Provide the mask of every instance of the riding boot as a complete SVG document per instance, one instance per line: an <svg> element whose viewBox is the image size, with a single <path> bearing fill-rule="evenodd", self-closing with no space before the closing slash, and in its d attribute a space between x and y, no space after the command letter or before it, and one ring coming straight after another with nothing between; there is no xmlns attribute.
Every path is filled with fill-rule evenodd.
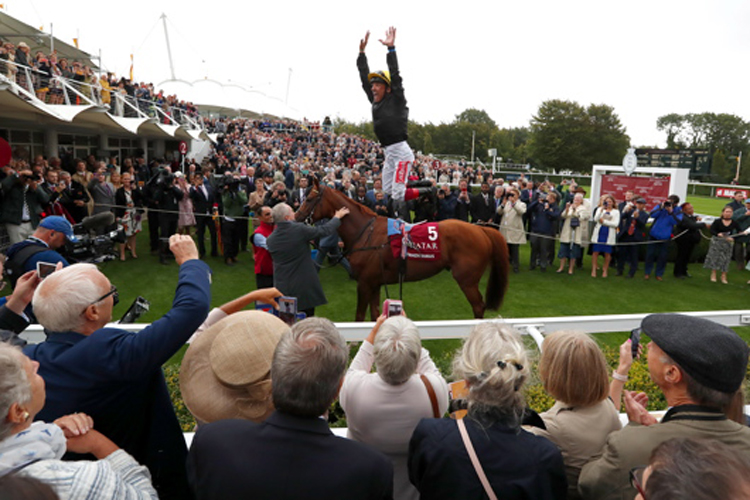
<svg viewBox="0 0 750 500"><path fill-rule="evenodd" d="M408 223L412 222L411 221L411 215L408 206L407 202L404 200L393 200L393 207L394 217L402 220Z"/></svg>
<svg viewBox="0 0 750 500"><path fill-rule="evenodd" d="M412 181L407 183L407 188L423 188L432 187L433 185L432 181L428 180L424 179L426 180L422 180Z"/></svg>

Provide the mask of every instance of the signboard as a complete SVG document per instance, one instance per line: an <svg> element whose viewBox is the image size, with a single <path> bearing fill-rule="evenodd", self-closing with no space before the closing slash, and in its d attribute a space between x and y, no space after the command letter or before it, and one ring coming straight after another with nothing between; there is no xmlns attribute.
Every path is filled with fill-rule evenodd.
<svg viewBox="0 0 750 500"><path fill-rule="evenodd" d="M646 199L649 209L665 200L671 193L669 192L670 180L670 176L660 177L639 177L611 174L601 175L601 195L610 194L614 196L618 203L624 200L626 191L633 191L636 197L642 197ZM597 204L599 200L592 200L592 204Z"/></svg>
<svg viewBox="0 0 750 500"><path fill-rule="evenodd" d="M179 144L179 148L178 149L181 154L184 155L186 154L188 150L188 146L186 142L185 141L181 141Z"/></svg>
<svg viewBox="0 0 750 500"><path fill-rule="evenodd" d="M733 198L735 193L739 191L745 193L745 199L747 199L749 195L749 191L740 189L722 188L718 188L716 191L716 196L726 198Z"/></svg>

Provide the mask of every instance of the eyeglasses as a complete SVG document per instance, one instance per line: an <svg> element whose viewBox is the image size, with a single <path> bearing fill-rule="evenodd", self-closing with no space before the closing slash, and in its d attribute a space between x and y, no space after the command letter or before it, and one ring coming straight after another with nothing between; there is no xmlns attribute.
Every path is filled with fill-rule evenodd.
<svg viewBox="0 0 750 500"><path fill-rule="evenodd" d="M113 298L113 307L119 303L119 296L118 291L115 285L111 285L110 291L96 300L90 303L89 306L96 304L104 300L111 295Z"/></svg>
<svg viewBox="0 0 750 500"><path fill-rule="evenodd" d="M631 469L629 474L630 476L630 484L632 488L636 489L643 499L646 500L646 495L645 490L643 486L643 476L646 466L639 466Z"/></svg>

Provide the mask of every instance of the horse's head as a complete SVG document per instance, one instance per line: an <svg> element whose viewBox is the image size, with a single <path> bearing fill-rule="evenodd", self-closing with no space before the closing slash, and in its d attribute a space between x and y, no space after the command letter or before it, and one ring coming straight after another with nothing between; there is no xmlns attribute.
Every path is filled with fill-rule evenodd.
<svg viewBox="0 0 750 500"><path fill-rule="evenodd" d="M309 224L326 217L330 217L325 208L324 197L324 191L328 188L324 185L321 185L317 177L313 174L311 185L307 191L307 195L304 202L297 211L294 219L299 222L305 222Z"/></svg>

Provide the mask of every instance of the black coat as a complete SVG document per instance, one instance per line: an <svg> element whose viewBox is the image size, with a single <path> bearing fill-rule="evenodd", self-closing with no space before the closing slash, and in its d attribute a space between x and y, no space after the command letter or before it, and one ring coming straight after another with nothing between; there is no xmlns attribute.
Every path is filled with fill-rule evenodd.
<svg viewBox="0 0 750 500"><path fill-rule="evenodd" d="M490 194L488 194L486 202L481 192L471 197L470 206L470 210L472 218L472 222L476 223L480 221L485 222L493 221L492 220L495 214L495 202L494 197Z"/></svg>
<svg viewBox="0 0 750 500"><path fill-rule="evenodd" d="M211 186L204 183L206 190L208 196L204 195L203 190L196 186L191 186L189 193L190 199L192 200L194 213L199 214L212 214L213 207L216 202L214 190Z"/></svg>
<svg viewBox="0 0 750 500"><path fill-rule="evenodd" d="M251 498L256 500L359 499L392 499L393 469L389 459L366 445L333 435L326 421L318 418L302 418L276 411L261 425L245 420L224 420L200 426L193 440L188 459L188 480L197 499L230 499Z"/></svg>

